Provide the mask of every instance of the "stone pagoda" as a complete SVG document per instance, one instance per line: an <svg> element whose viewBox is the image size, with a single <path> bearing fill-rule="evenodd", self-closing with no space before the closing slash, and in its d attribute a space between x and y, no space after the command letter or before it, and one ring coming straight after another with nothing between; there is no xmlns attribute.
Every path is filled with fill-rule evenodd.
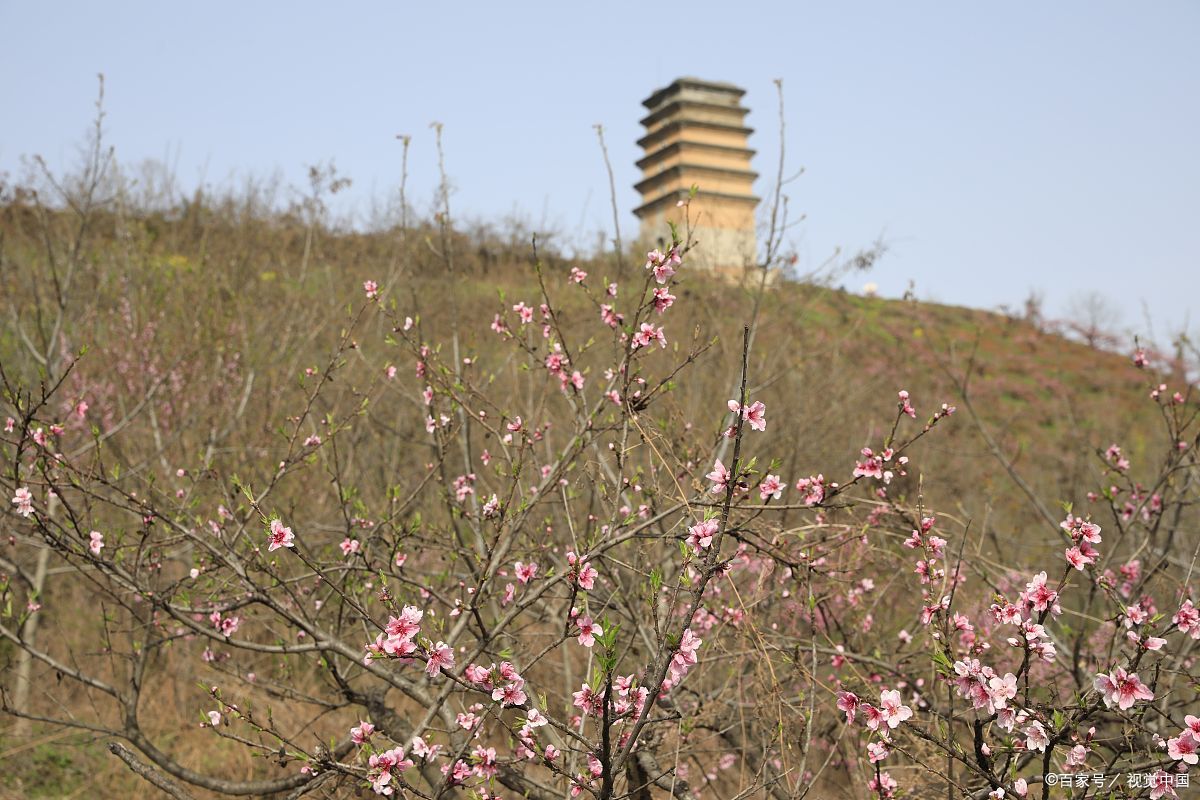
<svg viewBox="0 0 1200 800"><path fill-rule="evenodd" d="M650 111L641 121L647 132L638 142L646 154L637 163L644 176L635 187L642 195L642 204L633 212L640 218L642 243L652 247L671 240L667 221L675 222L684 237L684 209L677 206L680 200L686 200L693 186L698 190L690 205L694 240L699 244L687 258L690 264L735 276L756 261L755 210L760 199L753 194L753 182L758 174L750 169L753 151L746 146L752 130L743 123L748 110L740 104L745 91L733 85L682 77L651 95L643 104Z"/></svg>

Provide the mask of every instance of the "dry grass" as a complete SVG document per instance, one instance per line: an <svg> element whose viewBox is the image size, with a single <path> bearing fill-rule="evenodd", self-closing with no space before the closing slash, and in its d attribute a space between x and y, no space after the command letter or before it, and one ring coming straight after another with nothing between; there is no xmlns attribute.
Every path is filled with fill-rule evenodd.
<svg viewBox="0 0 1200 800"><path fill-rule="evenodd" d="M456 273L450 276L431 244L432 227L363 235L318 229L305 259L307 228L298 218L269 214L230 202L190 204L169 215L98 214L85 241L63 331L64 351L87 349L66 383L67 399L87 398L102 429L124 420L140 396L154 390L153 407L134 416L119 441L119 457L149 483L170 481L174 472L211 448L214 473L254 478L269 473L281 447L275 430L292 410L291 395L304 368L324 362L366 278L381 280L404 313L418 313L428 340L445 340L456 326L465 352L493 369L499 391L521 393L526 377L507 357L486 324L506 304L536 297L529 252L508 242L455 234ZM1127 359L1043 333L1024 321L962 308L858 297L827 286L781 283L763 296L751 366L758 396L772 409L773 433L785 476L844 472L847 455L880 440L890 424L896 389L907 388L922 412L959 399L956 384L971 369L971 392L985 424L1042 496L1077 502L1099 472L1091 453L1117 440L1135 461L1158 443L1132 437L1154 414ZM1044 551L1039 539L1025 535L1036 519L966 419L957 418L913 453L923 472L901 484L901 495L920 491L955 500L960 517L974 520L973 558L1032 564ZM732 386L741 326L753 312L755 292L684 273L670 330L675 342L716 340L700 366L680 378L659 424L712 424ZM275 776L292 769L249 757L247 750L200 730L196 710L221 672L181 645L162 655L141 709L149 733L185 765L231 778ZM0 794L25 797L146 796L150 789L103 749L104 738L36 726L31 737L15 739L0 730ZM43 216L19 200L0 208L4 301L30 330L49 290L46 238L69 243L75 221L64 211ZM381 478L358 487L367 506L408 461L399 453L427 446L413 400L398 392L386 404L373 406L369 423L347 449L347 471ZM53 577L43 602L56 653L67 659L98 651L96 615L86 583ZM68 712L98 724L115 723L114 710L83 691L62 692L36 691L32 702L44 713ZM39 370L13 324L0 327L0 358L10 372L36 384ZM388 332L379 326L354 354L364 375L379 375L388 362L409 369L401 354L380 344ZM564 284L569 263L543 251L551 291L570 315L592 313ZM265 685L250 696L285 719L291 702ZM321 413L343 409L355 401L355 386L337 386ZM313 735L345 730L354 720L331 714ZM610 257L578 264L598 278L614 271ZM316 687L318 675L288 675L301 692ZM9 675L15 650L0 643L0 667ZM55 687L53 671L37 670L40 686ZM280 668L265 657L257 670L270 677ZM313 492L313 484L295 484L292 495Z"/></svg>

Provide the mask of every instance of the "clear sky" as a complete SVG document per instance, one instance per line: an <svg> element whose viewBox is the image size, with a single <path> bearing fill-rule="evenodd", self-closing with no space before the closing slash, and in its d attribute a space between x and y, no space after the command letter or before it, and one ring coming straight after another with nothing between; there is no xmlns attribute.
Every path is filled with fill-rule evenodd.
<svg viewBox="0 0 1200 800"><path fill-rule="evenodd" d="M442 121L456 216L495 222L511 215L590 243L611 226L606 178L592 125L606 126L626 236L634 232L640 100L680 75L733 82L745 88L761 195L767 195L778 144L773 78L785 80L788 163L807 172L789 188L793 210L808 215L792 239L808 265L884 237L892 249L870 277L885 295L898 297L913 280L919 297L980 307L1019 306L1032 289L1044 294L1049 311L1062 316L1091 290L1107 296L1125 327L1142 329L1147 308L1161 337L1200 310L1200 3L1184 0L1150 2L826 3L431 2L419 3L204 2L0 2L0 170L19 175L21 155L40 153L52 164L69 164L89 120L97 71L107 75L109 137L124 162L167 158L185 187L277 172L301 186L306 164L330 160L355 182L341 211L365 214L371 200L394 192L400 174L398 133L412 134L409 192L420 210L430 208L437 180L431 121Z"/></svg>

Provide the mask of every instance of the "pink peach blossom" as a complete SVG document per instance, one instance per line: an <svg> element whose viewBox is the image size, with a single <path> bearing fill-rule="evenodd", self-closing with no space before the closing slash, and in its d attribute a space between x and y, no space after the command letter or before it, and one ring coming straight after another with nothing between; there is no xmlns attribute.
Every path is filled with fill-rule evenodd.
<svg viewBox="0 0 1200 800"><path fill-rule="evenodd" d="M1124 668L1117 666L1110 673L1097 675L1094 682L1095 688L1101 692L1106 706L1111 708L1115 703L1120 710L1126 710L1131 707L1139 700L1154 700L1153 693L1140 679L1136 673L1127 673Z"/></svg>
<svg viewBox="0 0 1200 800"><path fill-rule="evenodd" d="M268 551L274 551L282 547L286 547L290 548L294 547L294 535L291 529L284 526L278 518L270 520L269 546Z"/></svg>

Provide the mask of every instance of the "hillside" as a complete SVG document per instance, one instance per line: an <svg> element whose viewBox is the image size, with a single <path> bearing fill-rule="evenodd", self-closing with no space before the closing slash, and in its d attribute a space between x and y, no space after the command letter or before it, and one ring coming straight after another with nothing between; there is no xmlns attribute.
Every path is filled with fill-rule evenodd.
<svg viewBox="0 0 1200 800"><path fill-rule="evenodd" d="M85 220L17 199L0 209L0 279L7 321L0 329L0 358L6 383L46 388L45 373L65 377L50 409L68 428L63 440L84 450L91 429L141 493L166 495L185 472L217 485L267 483L290 450L284 431L315 376L330 362L345 366L313 409L315 418L359 419L330 458L362 481L330 498L328 475L319 471L282 487L274 501L283 510L303 505L331 544L341 538L336 520L344 511L385 507L435 458L410 360L386 316L361 317L364 281L377 280L396 320L409 316L442 357L505 396L542 404L556 425L565 417L488 326L518 302L540 302L533 246L516 237L441 230L431 223L375 234L340 232L245 205L190 203L169 214L97 214ZM702 349L695 362L672 378L669 392L649 421L689 456L683 430L720 431L727 400L736 395L742 326L753 323L754 339L748 362L750 395L767 403L771 451L786 482L811 474L848 475L860 447L880 449L895 420L897 390L908 390L922 420L946 402L960 410L909 451L913 466L890 490L898 502L921 503L968 527L970 554L980 565L1032 566L1061 547L1001 461L1006 460L1046 505L1085 508L1101 477L1100 451L1117 442L1136 467L1158 453L1158 407L1147 398L1147 377L1124 355L1105 352L1039 330L1027 321L967 308L857 296L826 285L780 281L763 291L714 280L685 266L674 281L675 304L665 322L672 358ZM9 757L0 789L17 796L77 796L93 785L141 790L136 778L102 749L103 737L44 730L31 740L0 733L0 758ZM189 707L184 722L174 715L186 692L219 676L221 667L192 658L171 663L175 689L146 701L155 731L197 768L225 769L232 778L262 775L262 762L223 745L203 746ZM566 329L586 340L598 327L593 301L568 279L572 266L589 273L589 291L599 292L621 272L613 256L570 262L542 247L540 275ZM87 587L51 583L43 599L52 612L86 600ZM602 346L594 345L575 362L589 381L600 381ZM632 253L621 286L641 284L641 264ZM8 670L16 649L2 644L0 662ZM196 506L197 521L214 510ZM787 513L771 525L787 528ZM530 352L542 357L534 335ZM354 343L338 350L345 333Z"/></svg>
<svg viewBox="0 0 1200 800"><path fill-rule="evenodd" d="M308 228L296 217L266 216L248 207L187 205L171 218L103 219L87 240L63 328L64 349L90 348L73 375L79 393L91 386L95 411L111 419L119 412L104 405L106 394L148 385L132 366L172 373L171 414L189 414L177 433L183 448L204 408L186 407L197 393L230 390L222 382L255 375L244 419L272 419L275 395L304 367L323 359L365 279L378 280L403 313L419 317L435 339L449 333L456 310L463 347L485 360L500 350L486 323L512 303L537 298L532 247L515 234L461 233L450 237L455 272L448 274L438 230L430 225L384 234L353 234ZM891 423L896 390L907 389L923 414L944 402L961 405L960 383L970 371L970 396L981 421L1005 453L1050 502L1080 502L1097 474L1095 452L1117 442L1135 463L1153 443L1145 439L1158 412L1147 400L1145 375L1132 368L1129 357L1098 350L1041 330L1021 319L968 308L864 297L817 285L780 282L763 292L750 373L767 401L790 421L786 441L798 472L836 472L847 454L878 440ZM702 404L729 392L727 377L737 361L740 327L753 319L756 291L684 270L677 279L678 300L672 325L675 346L693 336L716 342L692 373L681 377L677 396L681 413L699 422L712 417ZM929 442L924 474L927 493L955 497L972 516L992 508L989 524L1005 534L1027 523L1019 496L965 413ZM46 261L40 224L29 207L10 205L0 213L6 295L17 318L32 319ZM573 263L542 250L549 290L571 313L588 314L581 293L568 291L567 272L574 265L607 283L616 273L613 257ZM37 369L10 326L0 339L0 356L30 378ZM71 220L61 216L52 223L70 245ZM115 386L104 377L115 363L122 377ZM259 433L240 429L228 437L258 439ZM225 359L228 375L219 375L212 359Z"/></svg>

